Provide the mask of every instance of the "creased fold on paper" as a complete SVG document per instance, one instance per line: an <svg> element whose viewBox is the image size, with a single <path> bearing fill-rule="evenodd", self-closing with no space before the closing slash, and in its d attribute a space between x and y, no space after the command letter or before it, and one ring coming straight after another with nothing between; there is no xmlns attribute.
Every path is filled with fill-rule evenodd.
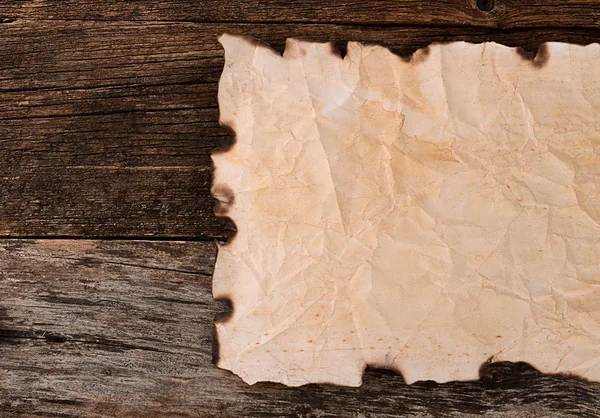
<svg viewBox="0 0 600 418"><path fill-rule="evenodd" d="M515 49L492 43L476 45L464 43L434 44L408 63L382 47L349 43L343 60L329 45L288 39L284 56L248 38L222 35L226 61L219 87L220 121L235 130L236 142L229 151L213 155L215 166L214 187L227 186L235 196L227 214L235 221L239 232L229 244L220 247L213 284L215 298L230 297L234 308L231 319L217 325L220 353L218 366L231 370L250 383L267 380L295 386L316 381L358 386L366 364L396 368L409 383L419 380L449 381L477 378L480 365L488 359L527 362L545 372L569 372L600 381L600 209L599 169L600 47L547 43L545 65L523 59Z"/></svg>

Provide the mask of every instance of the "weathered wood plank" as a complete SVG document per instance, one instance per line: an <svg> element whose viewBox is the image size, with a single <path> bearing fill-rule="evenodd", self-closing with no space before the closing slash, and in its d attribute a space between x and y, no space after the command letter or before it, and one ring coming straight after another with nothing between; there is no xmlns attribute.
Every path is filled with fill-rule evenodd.
<svg viewBox="0 0 600 418"><path fill-rule="evenodd" d="M5 0L0 7L0 236L137 237L225 240L232 232L212 214L210 151L232 139L218 125L217 82L223 64L222 51L215 38L222 32L249 34L267 41L281 52L286 36L333 42L341 49L350 40L383 44L404 55L435 41L495 41L532 50L544 41L599 42L599 11L596 0L525 2L514 0L497 0L490 13L477 9L475 0L340 2L313 0L307 2L246 0L237 2L176 0L91 2L80 0L51 1ZM356 389L314 385L294 389L272 384L249 386L211 364L212 318L227 307L212 300L209 287L216 249L212 243L194 242L0 240L0 416L395 416L399 415L428 416L599 416L600 385L562 376L544 376L523 365L486 365L478 382L406 385L399 376L383 371L367 371L363 387Z"/></svg>
<svg viewBox="0 0 600 418"><path fill-rule="evenodd" d="M360 389L313 384L298 389L265 383L249 386L230 373L216 368L211 362L211 338L213 318L227 307L211 299L211 274L216 252L215 244L191 242L103 241L72 240L0 240L0 408L2 416L119 417L152 417L316 416L325 417L348 416L470 416L519 417L542 416L565 417L595 417L600 409L600 385L564 376L542 375L524 364L494 364L484 366L480 381L437 385L429 381L407 386L398 375L388 371L368 370Z"/></svg>
<svg viewBox="0 0 600 418"><path fill-rule="evenodd" d="M320 24L209 24L152 22L19 20L0 26L0 162L0 236L131 237L156 237L184 239L225 239L232 233L213 214L213 200L210 195L211 173L210 153L216 147L232 140L229 133L218 125L217 84L223 66L222 51L216 37L223 32L255 35L282 51L287 36L332 42L342 49L349 40L384 44L405 55L434 41L468 40L475 42L490 40L532 49L544 41L594 42L600 40L600 32L587 30L518 30L507 32L487 29L384 27ZM118 2L119 7L146 7L149 2ZM61 7L62 2L41 2L39 7ZM91 10L100 3L93 2L81 10ZM25 3L23 9L32 11L32 4Z"/></svg>
<svg viewBox="0 0 600 418"><path fill-rule="evenodd" d="M374 25L463 26L496 28L557 27L588 27L597 28L600 14L595 0L546 0L542 1L496 0L490 11L484 11L477 7L478 0L443 0L429 1L415 0L393 1L366 1L305 0L300 2L292 0L248 0L224 2L219 0L192 1L186 0L124 1L112 0L100 2L80 0L47 1L25 0L5 0L0 6L0 16L6 21L17 19L54 19L192 21L208 23L225 22L269 23L319 23L326 22L339 24Z"/></svg>

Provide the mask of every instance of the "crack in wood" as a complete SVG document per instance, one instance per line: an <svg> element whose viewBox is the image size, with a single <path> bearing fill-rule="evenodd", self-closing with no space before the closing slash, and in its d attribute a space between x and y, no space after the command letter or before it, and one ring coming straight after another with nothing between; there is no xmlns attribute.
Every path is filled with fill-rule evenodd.
<svg viewBox="0 0 600 418"><path fill-rule="evenodd" d="M157 352L171 354L178 354L167 351L151 347L134 344L117 342L109 340L90 337L88 340L87 338L77 337L52 332L36 330L30 331L4 329L0 329L0 340L4 339L27 340L38 340L50 343L75 343L90 344L118 349L137 350Z"/></svg>
<svg viewBox="0 0 600 418"><path fill-rule="evenodd" d="M103 260L101 259L89 258L65 257L55 256L50 256L47 258L53 259L57 259L75 261L93 265L98 264L114 265L131 267L145 269L161 271L174 272L185 274L195 275L207 277L212 277L212 274L204 273L203 272L186 270L170 268L150 266L131 263L111 261Z"/></svg>

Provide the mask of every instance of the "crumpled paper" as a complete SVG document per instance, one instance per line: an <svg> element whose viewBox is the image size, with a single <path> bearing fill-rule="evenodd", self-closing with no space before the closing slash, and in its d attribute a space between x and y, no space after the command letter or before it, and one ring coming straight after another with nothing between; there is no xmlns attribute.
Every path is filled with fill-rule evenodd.
<svg viewBox="0 0 600 418"><path fill-rule="evenodd" d="M213 289L215 298L230 298L234 309L229 320L217 323L219 367L231 370L247 382L272 381L294 386L318 381L357 387L366 365L397 369L409 384L418 380L444 381L477 379L480 366L487 361L525 361L544 372L567 372L600 381L600 45L545 44L546 58L527 59L515 49L496 44L437 43L405 60L382 47L349 42L344 59L330 45L288 39L283 57L265 45L243 37L222 35L226 61L219 87L220 122L234 129L237 139L230 151L214 154L214 191L222 210L236 222L238 232L231 242L219 247Z"/></svg>

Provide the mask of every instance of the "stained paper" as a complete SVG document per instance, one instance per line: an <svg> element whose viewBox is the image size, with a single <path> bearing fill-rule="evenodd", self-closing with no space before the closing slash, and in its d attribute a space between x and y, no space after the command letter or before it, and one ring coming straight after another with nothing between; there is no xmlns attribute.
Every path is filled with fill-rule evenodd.
<svg viewBox="0 0 600 418"><path fill-rule="evenodd" d="M293 386L319 382L358 386L366 365L394 368L410 383L420 380L447 381L477 379L480 366L487 361L524 361L544 372L565 372L600 381L600 45L545 44L535 59L501 44L436 43L405 60L383 47L350 42L343 58L328 44L288 39L283 55L249 38L223 35L220 39L225 51L225 64L219 86L220 122L234 129L236 142L229 150L214 154L214 195L221 201L219 214L229 216L237 224L238 234L219 250L213 284L214 298L230 298L234 310L228 320L217 323L219 367L233 371L246 382L273 381Z"/></svg>

